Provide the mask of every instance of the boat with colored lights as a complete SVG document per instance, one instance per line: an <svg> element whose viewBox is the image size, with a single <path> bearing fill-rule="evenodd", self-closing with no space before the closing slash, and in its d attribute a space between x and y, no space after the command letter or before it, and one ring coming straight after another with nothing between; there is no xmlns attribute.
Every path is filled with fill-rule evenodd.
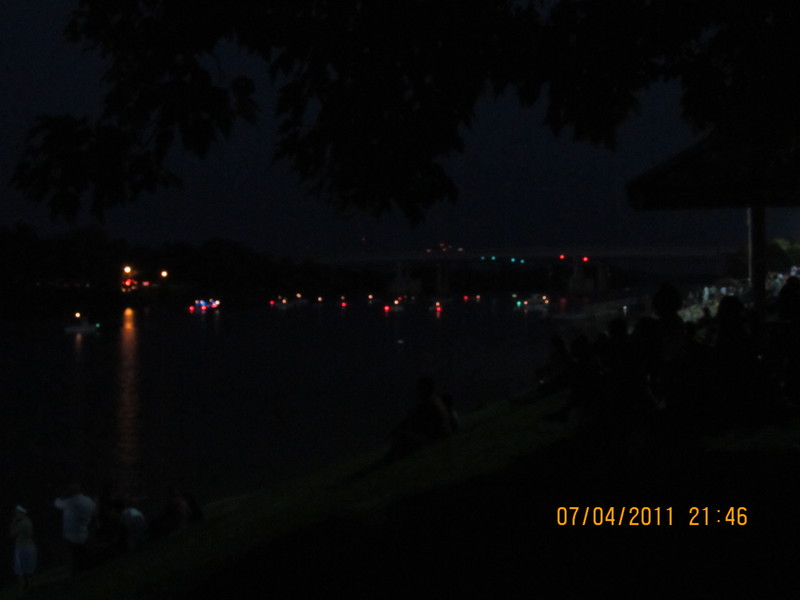
<svg viewBox="0 0 800 600"><path fill-rule="evenodd" d="M190 305L188 309L190 313L198 313L202 314L207 312L211 310L215 310L219 308L221 302L217 299L199 299L195 300L194 304Z"/></svg>

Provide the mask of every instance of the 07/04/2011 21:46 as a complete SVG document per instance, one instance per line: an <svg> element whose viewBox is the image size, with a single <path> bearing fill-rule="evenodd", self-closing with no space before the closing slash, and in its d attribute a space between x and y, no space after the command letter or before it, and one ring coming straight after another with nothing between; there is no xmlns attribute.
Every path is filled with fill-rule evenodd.
<svg viewBox="0 0 800 600"><path fill-rule="evenodd" d="M718 508L712 507L691 507L686 511L676 511L673 507L625 506L563 506L556 509L556 525L561 526L670 526L682 524L690 526L709 526L716 525L743 526L748 524L747 508L731 506ZM683 513L687 516L685 520L676 515Z"/></svg>

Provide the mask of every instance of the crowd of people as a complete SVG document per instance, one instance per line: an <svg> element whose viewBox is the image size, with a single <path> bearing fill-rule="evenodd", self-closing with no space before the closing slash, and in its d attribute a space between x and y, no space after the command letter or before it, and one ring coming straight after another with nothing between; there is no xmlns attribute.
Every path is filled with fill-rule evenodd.
<svg viewBox="0 0 800 600"><path fill-rule="evenodd" d="M762 323L746 303L747 286L708 286L700 294L682 295L674 285L664 284L652 298L650 311L631 323L626 315L610 320L605 331L593 339L581 332L569 341L561 334L551 336L548 360L536 369L536 392L508 398L516 402L564 393L564 406L545 417L551 421L571 422L581 433L588 433L593 444L618 444L649 433L684 436L731 426L753 427L800 404L800 278L792 275L779 279L783 285L773 295L770 319ZM450 395L438 393L433 379L424 375L417 380L416 401L407 415L391 432L389 449L381 461L358 475L362 475L452 435L459 427ZM687 305L702 304L696 318L685 318Z"/></svg>
<svg viewBox="0 0 800 600"><path fill-rule="evenodd" d="M770 318L762 322L734 290L714 299L713 311L706 304L701 317L691 322L679 316L686 300L673 285L665 284L652 298L652 313L641 317L631 326L622 316L610 322L607 331L592 340L580 333L569 343L560 335L552 337L549 360L537 371L540 397L561 390L566 392L567 400L563 408L548 416L553 420L571 420L608 441L624 439L627 433L655 427L674 432L703 431L720 426L753 426L800 403L800 279L792 276L786 278L771 307Z"/></svg>
<svg viewBox="0 0 800 600"><path fill-rule="evenodd" d="M67 554L70 570L73 575L87 570L104 561L141 548L147 541L165 536L203 518L202 510L191 495L173 488L161 513L149 519L137 508L123 498L115 496L92 498L85 495L79 483L72 483L63 494L54 500L53 508L62 513L62 542ZM26 508L17 504L10 527L10 536L14 542L13 566L23 592L30 590L38 564L38 549L34 537L33 523Z"/></svg>

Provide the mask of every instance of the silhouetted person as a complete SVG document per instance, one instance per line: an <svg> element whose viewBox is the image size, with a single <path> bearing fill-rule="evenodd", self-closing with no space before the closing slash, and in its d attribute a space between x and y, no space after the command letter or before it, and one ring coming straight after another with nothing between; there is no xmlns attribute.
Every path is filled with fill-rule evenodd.
<svg viewBox="0 0 800 600"><path fill-rule="evenodd" d="M390 461L415 451L431 443L444 438L453 433L451 418L443 400L435 392L435 384L432 378L424 376L418 379L416 389L416 403L407 416L395 429L391 434L392 441L389 456Z"/></svg>
<svg viewBox="0 0 800 600"><path fill-rule="evenodd" d="M546 416L548 420L565 421L571 418L577 418L581 424L585 425L594 420L599 406L603 404L603 388L600 384L600 376L601 370L599 360L589 339L583 334L579 334L571 343L569 351L570 358L568 374L569 388L569 394L565 405L559 410Z"/></svg>
<svg viewBox="0 0 800 600"><path fill-rule="evenodd" d="M537 397L547 396L563 389L569 384L573 365L571 356L565 340L561 335L551 335L547 363L536 370L537 384Z"/></svg>
<svg viewBox="0 0 800 600"><path fill-rule="evenodd" d="M180 497L182 498L188 508L188 523L194 523L202 521L204 517L203 511L200 505L192 495L184 490L179 492Z"/></svg>
<svg viewBox="0 0 800 600"><path fill-rule="evenodd" d="M126 546L129 551L133 551L139 548L145 540L147 536L147 524L143 513L136 508L130 505L130 502L126 502L121 510L120 519L124 529Z"/></svg>
<svg viewBox="0 0 800 600"><path fill-rule="evenodd" d="M70 551L72 562L72 569L74 573L84 570L90 566L90 556L88 548L90 525L95 515L95 502L90 498L82 494L80 484L72 483L65 494L54 501L55 507L63 512L63 537Z"/></svg>
<svg viewBox="0 0 800 600"><path fill-rule="evenodd" d="M780 320L793 323L800 323L800 278L793 276L788 278L778 294L778 314Z"/></svg>
<svg viewBox="0 0 800 600"><path fill-rule="evenodd" d="M652 307L658 319L662 341L662 351L668 354L675 350L669 345L674 342L681 343L684 333L684 323L678 313L682 306L682 297L676 287L668 283L664 283L652 298Z"/></svg>
<svg viewBox="0 0 800 600"><path fill-rule="evenodd" d="M121 520L121 513L123 506L121 498L113 494L113 487L109 481L102 488L101 493L96 500L95 513L94 541L93 545L95 558L101 560L117 556L125 551L125 532Z"/></svg>
<svg viewBox="0 0 800 600"><path fill-rule="evenodd" d="M154 537L160 537L185 528L191 523L203 520L203 514L201 509L192 496L173 487L170 491L170 496L161 514L152 521L150 531Z"/></svg>
<svg viewBox="0 0 800 600"><path fill-rule="evenodd" d="M10 527L10 536L14 541L14 571L18 578L23 592L27 591L32 584L37 565L37 548L34 540L32 523L25 508L17 505Z"/></svg>
<svg viewBox="0 0 800 600"><path fill-rule="evenodd" d="M448 393L444 393L441 397L444 406L447 412L447 416L450 426L450 433L456 433L461 428L460 418L455 408L455 402L453 396Z"/></svg>
<svg viewBox="0 0 800 600"><path fill-rule="evenodd" d="M636 352L635 340L628 332L628 324L626 318L618 317L609 322L607 341L603 344L600 359L603 372L602 383L606 390L609 427L623 433L645 424L645 420L655 408L649 391L645 374Z"/></svg>
<svg viewBox="0 0 800 600"><path fill-rule="evenodd" d="M770 344L768 351L768 359L772 369L773 385L780 399L790 405L796 404L800 398L800 278L793 276L787 278L778 294L777 305L779 322L772 325L771 329Z"/></svg>
<svg viewBox="0 0 800 600"><path fill-rule="evenodd" d="M687 409L691 412L696 408L697 401L699 371L687 333L687 329L678 312L682 305L681 295L675 286L665 282L653 297L652 305L657 317L656 323L657 363L651 377L652 389L660 404L674 413L685 413Z"/></svg>
<svg viewBox="0 0 800 600"><path fill-rule="evenodd" d="M717 311L716 322L717 329L714 350L715 367L714 371L715 389L719 397L717 404L718 408L723 413L719 416L724 420L732 419L739 422L743 422L752 416L752 409L758 387L758 375L759 367L754 340L748 327L747 310L740 300L733 296L727 296L721 300Z"/></svg>

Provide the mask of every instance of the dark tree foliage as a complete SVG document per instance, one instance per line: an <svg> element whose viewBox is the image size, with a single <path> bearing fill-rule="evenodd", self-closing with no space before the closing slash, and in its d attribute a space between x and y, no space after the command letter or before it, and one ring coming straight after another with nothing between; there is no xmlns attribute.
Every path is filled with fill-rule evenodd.
<svg viewBox="0 0 800 600"><path fill-rule="evenodd" d="M95 121L67 116L44 117L32 128L13 183L34 200L47 202L55 215L74 216L87 200L98 217L106 208L179 181L166 163L175 142L201 158L213 144L229 135L236 120L255 121L259 111L254 99L256 84L278 86L276 157L288 161L309 190L342 209L352 207L378 214L397 206L411 222L418 222L434 202L456 199L457 192L440 159L463 148L462 132L469 125L476 102L487 92L514 91L523 105L547 102L546 122L556 133L568 127L575 138L614 146L617 126L638 109L637 94L659 79L677 79L682 83L684 116L699 129L715 131L734 145L744 142L762 150L793 149L798 137L800 53L798 3L793 0L527 0L405 0L398 2L356 0L80 0L66 29L68 38L107 59L105 111ZM244 75L226 77L215 69L215 53L228 41L265 61L271 81L256 81Z"/></svg>

